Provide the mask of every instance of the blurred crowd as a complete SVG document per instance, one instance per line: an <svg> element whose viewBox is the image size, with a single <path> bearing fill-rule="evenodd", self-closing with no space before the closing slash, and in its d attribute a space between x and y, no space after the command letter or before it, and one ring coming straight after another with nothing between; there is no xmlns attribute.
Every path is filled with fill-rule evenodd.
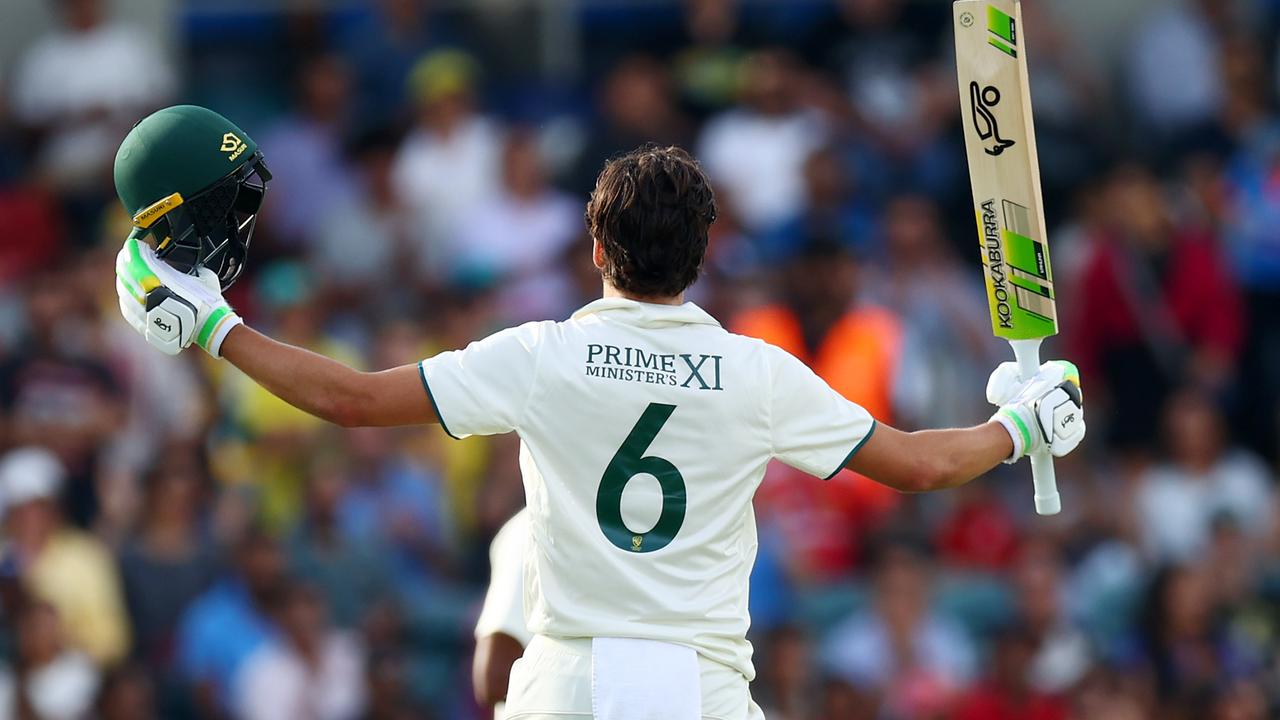
<svg viewBox="0 0 1280 720"><path fill-rule="evenodd" d="M151 351L117 315L110 267L130 223L114 199L110 168L119 139L146 112L179 101L210 104L257 139L274 176L247 270L228 296L250 323L279 338L370 369L410 363L524 320L565 317L600 291L580 216L603 159L647 141L691 148L715 181L720 209L705 274L689 295L732 329L780 344L882 420L910 428L982 422L986 373L1011 353L991 336L976 253L947 3L921 0L570 2L570 35L544 33L546 3L376 0L206 12L179 1L176 56L104 0L48 0L55 28L29 38L4 71L0 114L0 720L197 718L355 720L486 718L471 696L468 661L492 535L523 503L515 437L450 439L435 429L343 430L312 420L196 350L172 359ZM1119 29L1120 51L1100 62L1062 16L1074 3L1023 2L1062 332L1047 350L1081 366L1092 432L1081 452L1058 464L1064 514L1035 517L1025 462L938 496L902 497L847 472L824 484L778 466L759 491L760 558L751 586L758 698L772 720L1259 720L1280 714L1280 517L1275 481L1280 448L1280 3L1270 0L1148 2ZM576 53L576 71L548 71L548 37Z"/></svg>

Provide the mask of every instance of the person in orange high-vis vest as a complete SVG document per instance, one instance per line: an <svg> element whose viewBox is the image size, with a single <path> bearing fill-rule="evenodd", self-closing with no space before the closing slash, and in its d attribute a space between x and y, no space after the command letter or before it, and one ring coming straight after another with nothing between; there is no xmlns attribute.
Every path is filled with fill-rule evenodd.
<svg viewBox="0 0 1280 720"><path fill-rule="evenodd" d="M856 307L849 310L832 325L816 347L810 348L796 311L784 305L769 305L742 313L734 323L733 330L741 334L759 338L785 349L807 364L834 389L845 397L863 406L876 417L892 417L892 385L900 347L901 324L895 314L888 310L876 306Z"/></svg>
<svg viewBox="0 0 1280 720"><path fill-rule="evenodd" d="M779 301L742 312L732 320L730 330L775 344L800 359L842 396L861 405L878 418L893 418L893 389L902 346L902 324L896 315L885 308L856 303L858 265L848 250L834 242L818 239L801 248L784 272ZM831 479L831 488L798 478L778 467L759 494L761 514L773 516L802 559L804 573L825 577L848 569L859 559L859 535L898 502L898 493L846 471Z"/></svg>

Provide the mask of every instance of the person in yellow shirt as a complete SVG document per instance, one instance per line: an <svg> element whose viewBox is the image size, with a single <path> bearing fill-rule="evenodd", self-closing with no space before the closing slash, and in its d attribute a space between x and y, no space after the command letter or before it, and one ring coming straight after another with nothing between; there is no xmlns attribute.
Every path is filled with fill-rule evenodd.
<svg viewBox="0 0 1280 720"><path fill-rule="evenodd" d="M109 665L123 658L129 648L129 631L118 572L108 549L97 539L65 524L57 505L57 497L65 477L65 470L55 456L42 448L29 447L13 450L0 459L0 509L3 519L5 549L16 561L24 587L36 598L51 605L62 620L69 642L101 665Z"/></svg>

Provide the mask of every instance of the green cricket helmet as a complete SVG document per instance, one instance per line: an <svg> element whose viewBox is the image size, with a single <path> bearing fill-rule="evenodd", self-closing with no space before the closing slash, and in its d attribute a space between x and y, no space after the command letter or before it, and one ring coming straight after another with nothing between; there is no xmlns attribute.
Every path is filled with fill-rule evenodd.
<svg viewBox="0 0 1280 720"><path fill-rule="evenodd" d="M202 266L215 272L225 290L240 276L270 175L255 142L241 129L214 111L193 105L178 105L159 110L140 121L127 135L116 154L113 177L119 198L133 219L135 236L149 240L159 257L182 272L193 273Z"/></svg>

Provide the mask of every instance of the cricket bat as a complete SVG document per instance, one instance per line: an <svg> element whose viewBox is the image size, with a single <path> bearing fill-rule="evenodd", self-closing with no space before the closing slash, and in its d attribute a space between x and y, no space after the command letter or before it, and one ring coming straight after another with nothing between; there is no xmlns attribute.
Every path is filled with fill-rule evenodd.
<svg viewBox="0 0 1280 720"><path fill-rule="evenodd" d="M954 3L953 15L962 118L986 288L994 334L1010 341L1023 379L1033 377L1039 366L1041 340L1057 333L1055 299L1046 234L1020 3L1015 0L960 0ZM1036 512L1044 516L1058 513L1061 507L1051 455L1045 449L1031 455Z"/></svg>

